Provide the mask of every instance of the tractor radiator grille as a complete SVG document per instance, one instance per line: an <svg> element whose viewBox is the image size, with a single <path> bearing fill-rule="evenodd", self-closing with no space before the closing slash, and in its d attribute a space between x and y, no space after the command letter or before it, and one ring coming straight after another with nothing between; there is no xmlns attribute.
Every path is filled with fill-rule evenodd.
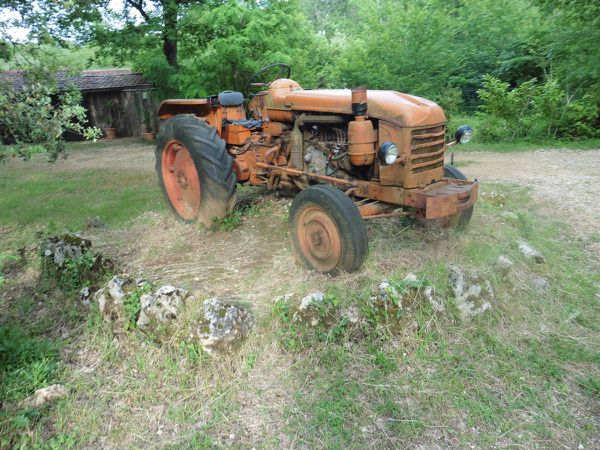
<svg viewBox="0 0 600 450"><path fill-rule="evenodd" d="M435 169L443 166L444 160L445 126L441 125L439 126L412 131L411 140L411 170L413 174L419 173Z"/></svg>

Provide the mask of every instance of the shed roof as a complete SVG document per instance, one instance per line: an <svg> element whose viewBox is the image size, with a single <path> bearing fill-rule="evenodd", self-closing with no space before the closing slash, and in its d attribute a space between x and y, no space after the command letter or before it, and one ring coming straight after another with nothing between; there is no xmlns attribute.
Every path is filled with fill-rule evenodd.
<svg viewBox="0 0 600 450"><path fill-rule="evenodd" d="M142 74L133 72L127 68L115 68L109 69L84 70L79 74L74 76L68 75L66 71L56 71L56 77L59 88L66 88L71 82L83 92L114 91L118 91L128 89L142 89L152 87L152 84L144 78ZM11 83L14 89L19 90L23 90L27 84L26 73L28 72L21 70L0 71L0 80L5 80Z"/></svg>

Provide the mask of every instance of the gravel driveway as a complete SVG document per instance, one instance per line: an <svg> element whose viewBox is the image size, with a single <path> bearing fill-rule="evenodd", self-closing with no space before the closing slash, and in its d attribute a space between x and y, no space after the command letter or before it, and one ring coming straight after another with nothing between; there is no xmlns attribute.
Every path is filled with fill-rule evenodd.
<svg viewBox="0 0 600 450"><path fill-rule="evenodd" d="M600 149L592 150L557 150L553 149L514 153L485 153L481 152L456 154L456 162L464 161L465 165L461 169L470 178L477 178L483 182L496 182L530 187L533 198L541 205L546 213L572 225L574 232L582 237L600 234Z"/></svg>

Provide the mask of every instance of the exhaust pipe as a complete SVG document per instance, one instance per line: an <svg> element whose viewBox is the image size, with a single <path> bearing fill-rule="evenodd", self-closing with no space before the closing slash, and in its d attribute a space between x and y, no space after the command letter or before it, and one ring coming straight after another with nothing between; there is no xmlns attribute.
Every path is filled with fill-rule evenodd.
<svg viewBox="0 0 600 450"><path fill-rule="evenodd" d="M367 90L365 86L361 87L356 87L351 89L351 93L352 111L355 116L362 116L366 115L367 109Z"/></svg>

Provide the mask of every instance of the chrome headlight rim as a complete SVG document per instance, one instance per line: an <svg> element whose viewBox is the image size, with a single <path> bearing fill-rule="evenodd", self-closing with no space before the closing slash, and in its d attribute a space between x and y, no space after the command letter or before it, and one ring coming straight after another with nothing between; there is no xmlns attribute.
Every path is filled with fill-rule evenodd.
<svg viewBox="0 0 600 450"><path fill-rule="evenodd" d="M473 128L468 125L461 125L457 130L455 134L455 139L457 143L461 144L465 144L471 141L473 136Z"/></svg>
<svg viewBox="0 0 600 450"><path fill-rule="evenodd" d="M379 159L382 164L386 165L390 165L395 163L399 156L399 150L397 146L392 142L387 141L383 143L380 147L378 153Z"/></svg>

